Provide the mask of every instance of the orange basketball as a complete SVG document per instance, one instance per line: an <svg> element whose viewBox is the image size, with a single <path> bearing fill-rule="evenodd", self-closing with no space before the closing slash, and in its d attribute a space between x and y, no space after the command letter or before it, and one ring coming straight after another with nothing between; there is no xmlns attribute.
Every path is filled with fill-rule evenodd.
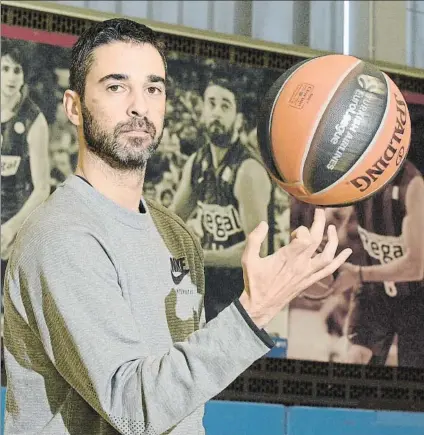
<svg viewBox="0 0 424 435"><path fill-rule="evenodd" d="M344 206L369 198L386 185L396 175L405 159L409 149L411 130L410 117L406 102L398 88L388 76L371 64L351 56L335 54L308 59L294 66L278 78L268 92L260 110L258 122L258 142L263 161L270 175L285 191L304 202L322 206Z"/></svg>

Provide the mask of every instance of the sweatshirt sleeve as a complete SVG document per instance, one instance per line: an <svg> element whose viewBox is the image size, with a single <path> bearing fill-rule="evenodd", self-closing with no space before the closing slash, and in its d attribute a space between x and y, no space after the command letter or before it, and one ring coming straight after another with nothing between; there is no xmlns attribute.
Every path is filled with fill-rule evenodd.
<svg viewBox="0 0 424 435"><path fill-rule="evenodd" d="M189 336L185 341L176 343L164 355L150 355L145 348L143 334L151 334L155 331L140 331L129 306L122 296L115 267L100 241L84 229L72 227L65 232L49 231L37 242L29 244L15 260L9 285L10 292L29 301L38 334L49 357L60 375L78 392L81 397L120 433L154 435L164 433L219 393L254 362L269 351L273 341L261 338L248 322L242 308L235 302L202 328Z"/></svg>

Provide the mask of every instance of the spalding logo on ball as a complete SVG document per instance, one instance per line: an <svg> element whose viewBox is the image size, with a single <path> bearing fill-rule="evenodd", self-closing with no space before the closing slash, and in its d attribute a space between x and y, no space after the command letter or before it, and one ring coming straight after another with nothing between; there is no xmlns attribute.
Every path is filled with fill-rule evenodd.
<svg viewBox="0 0 424 435"><path fill-rule="evenodd" d="M406 102L398 88L388 76L374 66L352 56L335 54L313 58L299 63L280 76L268 92L260 110L258 121L258 142L263 161L273 180L287 192L301 201L321 206L346 206L368 198L376 193L395 177L405 159L409 149L411 130L410 118Z"/></svg>

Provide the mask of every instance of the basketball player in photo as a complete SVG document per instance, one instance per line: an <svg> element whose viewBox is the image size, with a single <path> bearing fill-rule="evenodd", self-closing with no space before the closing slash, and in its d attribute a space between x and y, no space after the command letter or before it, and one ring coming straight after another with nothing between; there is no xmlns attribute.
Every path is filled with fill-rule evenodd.
<svg viewBox="0 0 424 435"><path fill-rule="evenodd" d="M288 358L320 361L331 361L341 358L340 354L345 351L343 335L343 328L349 305L349 299L350 293L336 294L331 285L337 276L337 270L333 275L326 278L307 289L290 303L288 321ZM318 207L324 209L326 218L326 226L334 225L337 230L340 251L348 246L353 251L348 261L359 265L361 245L357 232L357 224L353 206L350 207ZM299 200L290 195L289 220L289 234L299 226L308 226L313 220L316 206ZM317 251L321 251L324 247L327 239L325 235L322 244Z"/></svg>
<svg viewBox="0 0 424 435"><path fill-rule="evenodd" d="M396 334L398 342L398 366L424 368L424 181L422 175L410 161L406 160L404 165L393 181L380 192L354 206L357 222L357 230L361 244L361 265L347 263L340 268L332 287L339 295L354 288L351 311L347 319L347 337L349 344L345 362L353 363L385 365Z"/></svg>
<svg viewBox="0 0 424 435"><path fill-rule="evenodd" d="M268 208L271 196L271 181L265 169L240 141L239 132L241 126L242 118L236 95L228 80L220 78L208 84L204 92L204 103L201 119L201 124L204 131L204 142L185 164L181 178L171 209L187 223L198 237L204 251L206 289L205 300L205 308L206 322L213 318L243 291L244 285L241 258L245 246L246 236L263 220L268 222ZM268 253L267 243L262 244L262 254Z"/></svg>
<svg viewBox="0 0 424 435"><path fill-rule="evenodd" d="M49 137L47 121L40 109L28 95L28 87L24 84L29 65L24 52L16 42L8 40L3 40L1 58L1 271L2 289L5 270L12 246L18 230L29 214L41 203L47 198L50 192L50 174L48 149Z"/></svg>

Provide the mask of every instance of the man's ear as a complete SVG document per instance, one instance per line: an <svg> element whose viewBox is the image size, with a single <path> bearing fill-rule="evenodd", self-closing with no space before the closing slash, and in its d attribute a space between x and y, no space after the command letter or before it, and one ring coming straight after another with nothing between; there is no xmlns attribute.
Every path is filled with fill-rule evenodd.
<svg viewBox="0 0 424 435"><path fill-rule="evenodd" d="M63 106L66 114L71 123L76 126L80 126L82 122L81 106L80 102L80 98L78 94L74 91L68 89L65 91L63 99Z"/></svg>

